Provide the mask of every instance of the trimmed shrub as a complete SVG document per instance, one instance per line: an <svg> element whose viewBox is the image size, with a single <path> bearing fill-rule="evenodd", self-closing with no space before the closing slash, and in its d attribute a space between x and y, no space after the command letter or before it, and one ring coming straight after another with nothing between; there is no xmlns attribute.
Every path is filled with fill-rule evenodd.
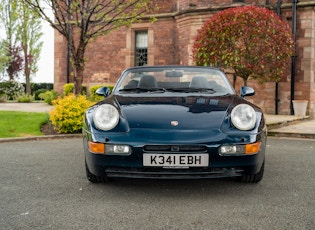
<svg viewBox="0 0 315 230"><path fill-rule="evenodd" d="M83 95L87 95L87 87L85 86L81 86L82 92L81 94Z"/></svg>
<svg viewBox="0 0 315 230"><path fill-rule="evenodd" d="M34 94L34 100L43 100L43 98L40 98L39 95L48 91L47 89L39 89L35 91Z"/></svg>
<svg viewBox="0 0 315 230"><path fill-rule="evenodd" d="M37 90L45 89L46 91L50 90L54 90L53 89L54 84L52 83L37 83L31 82L30 84L31 88L31 92L32 96ZM23 87L26 88L26 83L22 83Z"/></svg>
<svg viewBox="0 0 315 230"><path fill-rule="evenodd" d="M40 94L39 95L38 97L44 100L44 102L50 105L52 105L52 101L58 98L56 97L58 96L56 91L52 90L51 90Z"/></svg>
<svg viewBox="0 0 315 230"><path fill-rule="evenodd" d="M83 120L84 113L87 108L94 104L94 103L86 99L86 96L82 95L76 96L73 94L68 95L63 98L58 97L58 99L53 101L54 108L49 112L51 122L59 133L77 133L82 130Z"/></svg>
<svg viewBox="0 0 315 230"><path fill-rule="evenodd" d="M235 74L243 79L244 85L247 84L248 79L253 79L261 83L273 81L278 81L285 77L294 46L291 29L287 22L283 21L272 11L267 8L250 5L252 6L232 7L214 14L203 24L196 37L192 49L192 56L195 63L200 66L215 66L224 69L229 69L234 70Z"/></svg>
<svg viewBox="0 0 315 230"><path fill-rule="evenodd" d="M64 86L64 95L67 96L73 93L74 93L74 83L69 83L65 85ZM86 95L86 86L81 86L81 93L82 95Z"/></svg>
<svg viewBox="0 0 315 230"><path fill-rule="evenodd" d="M7 96L4 94L0 94L0 103L8 101L7 100Z"/></svg>
<svg viewBox="0 0 315 230"><path fill-rule="evenodd" d="M32 92L34 92L41 89L52 90L53 90L53 83L31 83L31 88Z"/></svg>
<svg viewBox="0 0 315 230"><path fill-rule="evenodd" d="M8 100L13 100L17 98L20 95L24 94L24 88L22 84L18 82L9 80L9 81L0 82L0 95L6 95Z"/></svg>
<svg viewBox="0 0 315 230"><path fill-rule="evenodd" d="M22 95L21 95L17 97L17 101L20 103L29 103L33 101L34 99L34 97L32 95L24 94Z"/></svg>
<svg viewBox="0 0 315 230"><path fill-rule="evenodd" d="M64 91L64 95L67 96L74 92L74 83L68 83L67 85L66 83L63 87Z"/></svg>

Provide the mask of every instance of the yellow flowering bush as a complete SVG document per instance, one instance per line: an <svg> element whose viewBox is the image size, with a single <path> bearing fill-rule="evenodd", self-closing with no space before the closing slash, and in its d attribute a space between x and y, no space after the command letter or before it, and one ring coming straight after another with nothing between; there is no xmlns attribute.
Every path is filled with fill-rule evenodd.
<svg viewBox="0 0 315 230"><path fill-rule="evenodd" d="M83 123L83 117L86 109L95 103L86 99L86 96L84 95L75 96L74 94L70 94L62 98L58 97L57 99L53 101L54 108L49 113L52 124L56 129L60 133L77 133L81 131Z"/></svg>
<svg viewBox="0 0 315 230"><path fill-rule="evenodd" d="M69 94L73 93L74 89L74 83L68 83L67 85L66 83L63 87L65 97L66 96L71 95Z"/></svg>

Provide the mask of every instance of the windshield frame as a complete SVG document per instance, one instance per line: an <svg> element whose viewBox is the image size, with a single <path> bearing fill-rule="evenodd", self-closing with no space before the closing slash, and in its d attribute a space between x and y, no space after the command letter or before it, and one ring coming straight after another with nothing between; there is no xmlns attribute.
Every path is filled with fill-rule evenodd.
<svg viewBox="0 0 315 230"><path fill-rule="evenodd" d="M117 82L113 90L112 94L125 95L144 93L159 93L160 96L162 92L187 93L192 94L196 93L210 94L217 96L231 94L236 94L236 93L229 80L226 76L224 72L219 69L211 67L189 66L142 66L140 67L134 67L124 70ZM138 86L134 86L134 90L131 88L127 90L123 89L125 81L129 78L131 79L130 74L139 74L139 76L144 73L150 73L153 72L164 72L170 77L164 79L168 79L172 80L172 78L177 80L184 76L180 76L180 72L185 73L191 74L195 72L201 75L202 74L206 75L209 74L216 74L215 76L219 79L224 86L224 92L220 93L215 89L210 87L205 89L205 87L191 88L186 90L182 89L182 92L180 87L176 88L177 87L171 88L158 86L150 88L139 88ZM174 73L172 77L172 71ZM169 71L171 74L167 74ZM162 84L164 82L158 82ZM209 92L212 90L212 93ZM196 89L200 89L199 91Z"/></svg>

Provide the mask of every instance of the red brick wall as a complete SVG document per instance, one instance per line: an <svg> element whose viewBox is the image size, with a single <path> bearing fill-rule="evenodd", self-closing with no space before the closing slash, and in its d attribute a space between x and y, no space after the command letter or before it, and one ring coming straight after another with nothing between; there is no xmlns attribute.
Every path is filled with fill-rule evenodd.
<svg viewBox="0 0 315 230"><path fill-rule="evenodd" d="M134 48L131 50L127 50L126 47L128 42L134 43L134 38L133 38L135 31L143 28L137 28L136 26L130 29L128 28L122 28L116 31L112 31L109 35L99 38L96 42L89 44L88 51L86 57L88 61L85 70L85 81L88 85L96 82L115 83L121 72L126 68L134 66L134 60L130 52L133 52ZM176 41L176 31L174 28L174 21L160 20L154 23L148 23L149 27L145 27L144 29L148 29L153 32L149 34L149 42L153 43L153 47L149 47L149 52L154 54L154 59L149 60L149 65L157 65L178 64L177 57L177 49L175 45ZM131 56L130 64L128 65L126 61L126 56ZM130 45L134 47L134 44Z"/></svg>
<svg viewBox="0 0 315 230"><path fill-rule="evenodd" d="M67 62L66 57L66 42L63 36L61 35L55 29L54 36L54 87L58 92L62 92L63 86L67 82L66 75Z"/></svg>
<svg viewBox="0 0 315 230"><path fill-rule="evenodd" d="M159 1L154 1L155 7L156 5L158 9L154 12L159 13L168 13L175 12L177 9L178 1L176 0L157 0Z"/></svg>
<svg viewBox="0 0 315 230"><path fill-rule="evenodd" d="M88 51L86 54L87 61L85 69L84 78L84 82L89 83L102 83L115 82L117 77L117 73L120 73L125 67L125 60L126 52L124 48L126 47L126 28L121 28L121 29L113 31L107 36L100 37L97 41L93 42L88 45Z"/></svg>
<svg viewBox="0 0 315 230"><path fill-rule="evenodd" d="M154 31L153 36L153 38L149 37L149 39L154 39L154 63L147 63L150 65L164 65L179 64L178 61L178 57L177 55L178 51L177 42L178 33L175 27L175 21L169 18L170 19L159 20L155 23L152 26L152 30Z"/></svg>

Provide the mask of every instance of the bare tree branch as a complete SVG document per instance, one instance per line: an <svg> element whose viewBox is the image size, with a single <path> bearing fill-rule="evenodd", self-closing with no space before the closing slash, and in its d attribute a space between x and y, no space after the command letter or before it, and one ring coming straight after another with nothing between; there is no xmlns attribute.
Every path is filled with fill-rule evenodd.
<svg viewBox="0 0 315 230"><path fill-rule="evenodd" d="M87 47L90 42L100 36L108 34L109 32L122 26L127 26L138 20L147 12L152 9L154 0L23 0L26 4L45 20L62 35L65 37L70 48L71 57L75 80L75 84L76 92L79 92L83 79L83 73L85 65L85 60L84 56ZM53 14L54 18L49 17L47 10L48 8Z"/></svg>

